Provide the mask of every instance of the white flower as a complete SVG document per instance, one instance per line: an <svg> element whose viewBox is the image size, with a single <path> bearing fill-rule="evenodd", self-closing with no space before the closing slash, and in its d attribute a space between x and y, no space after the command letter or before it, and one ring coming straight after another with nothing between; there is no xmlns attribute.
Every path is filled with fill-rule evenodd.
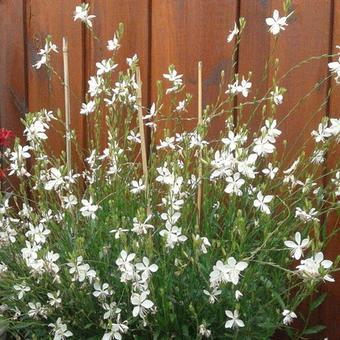
<svg viewBox="0 0 340 340"><path fill-rule="evenodd" d="M222 261L218 260L214 266L209 278L211 287L218 287L222 283L226 283L231 282L235 285L237 285L239 281L239 277L242 271L244 271L249 265L245 262L241 261L237 262L234 257L229 257L225 265Z"/></svg>
<svg viewBox="0 0 340 340"><path fill-rule="evenodd" d="M222 140L221 141L228 147L229 151L233 151L237 148L238 144L242 142L244 140L241 135L237 134L236 135L233 131L229 131L228 133L228 137L226 138L222 138Z"/></svg>
<svg viewBox="0 0 340 340"><path fill-rule="evenodd" d="M90 197L89 200L83 199L82 200L83 207L79 209L81 210L80 211L84 217L90 217L93 219L97 218L96 217L96 214L95 214L99 207L98 205L94 205L93 202L92 197Z"/></svg>
<svg viewBox="0 0 340 340"><path fill-rule="evenodd" d="M24 283L22 284L14 285L13 288L19 293L17 293L18 295L17 296L20 301L24 296L26 293L27 292L31 291L31 288Z"/></svg>
<svg viewBox="0 0 340 340"><path fill-rule="evenodd" d="M46 237L50 234L50 230L45 227L44 224L40 223L39 224L39 225L35 227L34 225L30 224L29 225L29 229L25 234L26 237L31 237L32 241L38 244L44 244L46 241Z"/></svg>
<svg viewBox="0 0 340 340"><path fill-rule="evenodd" d="M259 191L257 195L257 199L255 199L254 203L254 207L261 209L259 210L261 211L268 215L271 213L267 203L271 202L274 196L270 195L264 196L263 195L261 191Z"/></svg>
<svg viewBox="0 0 340 340"><path fill-rule="evenodd" d="M110 51L114 51L118 50L120 46L118 38L117 38L115 34L113 38L113 39L108 41L107 44L107 49Z"/></svg>
<svg viewBox="0 0 340 340"><path fill-rule="evenodd" d="M48 129L48 125L39 120L36 120L29 126L24 130L24 134L26 135L28 141L32 141L42 139L42 140L46 140L48 138L46 134L46 129Z"/></svg>
<svg viewBox="0 0 340 340"><path fill-rule="evenodd" d="M157 113L155 103L153 103L150 108L149 111L149 113L143 116L143 120L150 120L155 117Z"/></svg>
<svg viewBox="0 0 340 340"><path fill-rule="evenodd" d="M203 293L209 297L209 302L210 304L214 304L217 300L217 296L220 295L221 295L222 291L217 287L213 287L213 291L212 292L206 291L208 290L203 290Z"/></svg>
<svg viewBox="0 0 340 340"><path fill-rule="evenodd" d="M173 174L169 171L165 163L164 167L156 169L159 175L158 176L156 179L156 181L166 184L170 184L170 185L174 183L175 179Z"/></svg>
<svg viewBox="0 0 340 340"><path fill-rule="evenodd" d="M233 39L239 32L239 30L235 21L234 26L232 30L230 30L230 32L227 37L227 42L230 43Z"/></svg>
<svg viewBox="0 0 340 340"><path fill-rule="evenodd" d="M199 325L199 335L204 336L202 337L209 338L211 335L211 330L207 329L205 325L204 324L200 324L202 325Z"/></svg>
<svg viewBox="0 0 340 340"><path fill-rule="evenodd" d="M148 293L146 292L142 292L141 294L135 293L132 294L131 299L131 303L135 306L133 309L133 316L136 317L139 315L141 318L145 318L150 309L154 306L154 304L151 300L147 299Z"/></svg>
<svg viewBox="0 0 340 340"><path fill-rule="evenodd" d="M131 187L130 192L136 194L140 193L140 192L145 190L146 187L145 186L142 179L137 180L139 181L133 180L131 183Z"/></svg>
<svg viewBox="0 0 340 340"><path fill-rule="evenodd" d="M311 257L304 260L301 260L301 264L297 266L298 271L301 272L301 273L304 277L314 279L312 278L317 278L321 277L326 281L333 282L335 281L333 277L329 274L325 274L324 271L328 269L332 266L333 262L329 260L324 260L324 256L322 252L319 252L312 257ZM320 272L321 269L321 274Z"/></svg>
<svg viewBox="0 0 340 340"><path fill-rule="evenodd" d="M245 78L243 77L241 82L237 87L237 92L242 94L245 97L247 97L249 93L249 91L252 85L252 83L247 80L243 79Z"/></svg>
<svg viewBox="0 0 340 340"><path fill-rule="evenodd" d="M258 155L260 156L270 154L274 152L275 148L275 146L274 145L270 143L269 139L265 137L266 138L260 137L262 138L258 138L254 139L255 146L253 147L253 151Z"/></svg>
<svg viewBox="0 0 340 340"><path fill-rule="evenodd" d="M110 59L106 60L105 59L100 62L98 62L96 63L97 71L97 76L100 76L104 74L109 73L115 69L118 65L113 63Z"/></svg>
<svg viewBox="0 0 340 340"><path fill-rule="evenodd" d="M269 30L273 35L277 35L281 30L285 30L285 26L288 26L288 24L286 23L288 16L286 17L281 17L279 16L279 12L278 10L274 10L273 13L273 17L271 18L266 18L266 23L269 27L270 26Z"/></svg>
<svg viewBox="0 0 340 340"><path fill-rule="evenodd" d="M278 171L278 167L273 168L273 167L272 163L268 163L268 164L267 168L263 169L262 172L263 173L271 179L274 179L275 176Z"/></svg>
<svg viewBox="0 0 340 340"><path fill-rule="evenodd" d="M139 222L137 218L135 217L133 220L133 226L132 231L139 235L147 234L148 229L154 229L154 226L150 224L146 223L152 218L152 215L149 215L144 222Z"/></svg>
<svg viewBox="0 0 340 340"><path fill-rule="evenodd" d="M175 111L178 112L180 112L184 111L186 107L186 102L187 104L186 100L181 100L183 101L179 101L177 106L176 107Z"/></svg>
<svg viewBox="0 0 340 340"><path fill-rule="evenodd" d="M81 110L80 109L80 114L84 115L88 115L93 112L94 112L95 108L95 103L94 101L90 101L87 103L82 103Z"/></svg>
<svg viewBox="0 0 340 340"><path fill-rule="evenodd" d="M101 77L91 76L89 81L88 79L88 83L89 87L88 93L89 92L91 97L94 97L98 95L102 92L103 78Z"/></svg>
<svg viewBox="0 0 340 340"><path fill-rule="evenodd" d="M55 324L51 323L48 326L52 328L52 332L54 333L54 337L53 340L62 340L69 337L73 336L73 333L67 329L67 325L62 323L61 318L59 317L56 322Z"/></svg>
<svg viewBox="0 0 340 340"><path fill-rule="evenodd" d="M328 63L328 66L331 72L335 74L335 79L337 83L339 83L340 73L340 59L339 57L338 61L336 61Z"/></svg>
<svg viewBox="0 0 340 340"><path fill-rule="evenodd" d="M275 127L277 126L277 122L274 118L273 122L267 119L265 122L265 127L264 125L261 129L261 132L264 134L266 139L271 143L275 143L276 138L281 135L281 131Z"/></svg>
<svg viewBox="0 0 340 340"><path fill-rule="evenodd" d="M337 142L339 142L340 132L340 119L332 118L330 118L330 125L326 130L333 136L337 138Z"/></svg>
<svg viewBox="0 0 340 340"><path fill-rule="evenodd" d="M115 233L115 239L120 239L120 234L122 233L130 231L128 229L118 228L116 229L114 229L110 230L110 233Z"/></svg>
<svg viewBox="0 0 340 340"><path fill-rule="evenodd" d="M315 217L318 213L315 208L313 208L308 212L305 211L298 207L296 208L295 217L299 218L302 222L306 223L310 221L319 221L319 219Z"/></svg>
<svg viewBox="0 0 340 340"><path fill-rule="evenodd" d="M92 19L95 18L95 15L89 15L88 12L89 8L89 4L85 3L83 3L79 6L76 6L74 14L74 21L78 20L82 21L85 25L91 28L92 28Z"/></svg>
<svg viewBox="0 0 340 340"><path fill-rule="evenodd" d="M94 284L94 288L95 290L92 295L99 299L104 299L109 296L112 295L112 291L110 288L108 283L103 283L101 286L99 281L96 281Z"/></svg>
<svg viewBox="0 0 340 340"><path fill-rule="evenodd" d="M166 238L166 247L172 249L179 243L184 243L187 239L186 235L182 235L181 228L176 227L178 226L173 226L167 221L166 225L166 229L161 230L159 233L161 236Z"/></svg>
<svg viewBox="0 0 340 340"><path fill-rule="evenodd" d="M236 290L235 293L235 298L237 301L244 295L238 290Z"/></svg>
<svg viewBox="0 0 340 340"><path fill-rule="evenodd" d="M96 276L96 272L94 270L90 269L90 267L87 263L83 263L83 258L82 256L78 256L75 263L73 262L67 263L67 266L70 268L69 271L70 274L73 275L72 281L76 281L83 282L86 278L89 280L90 284Z"/></svg>
<svg viewBox="0 0 340 340"><path fill-rule="evenodd" d="M283 317L284 316L283 320L283 324L286 325L287 325L291 324L294 318L297 318L297 315L292 311L285 309L284 309L282 313Z"/></svg>
<svg viewBox="0 0 340 340"><path fill-rule="evenodd" d="M312 155L311 156L311 163L316 164L320 164L324 163L325 159L325 150L321 150L323 149L319 150L314 150Z"/></svg>
<svg viewBox="0 0 340 340"><path fill-rule="evenodd" d="M173 150L175 149L175 143L174 145L175 139L175 137L166 137L164 141L160 140L160 145L156 146L157 150L167 148L169 148Z"/></svg>
<svg viewBox="0 0 340 340"><path fill-rule="evenodd" d="M103 337L102 336L102 340L121 340L122 338L122 334L126 333L128 330L127 322L126 320L122 322L120 320L120 313L119 315L118 313L116 322L112 322L110 327L110 331L105 333Z"/></svg>
<svg viewBox="0 0 340 340"><path fill-rule="evenodd" d="M58 53L57 46L50 41L46 41L44 48L39 50L38 55L41 55L41 59L37 61L37 63L33 65L34 68L39 69L40 69L42 65L46 65L48 64L49 56L52 51Z"/></svg>
<svg viewBox="0 0 340 340"><path fill-rule="evenodd" d="M58 290L57 292L53 293L47 293L47 296L49 300L48 302L50 306L57 308L61 306L62 300L60 297L60 291Z"/></svg>
<svg viewBox="0 0 340 340"><path fill-rule="evenodd" d="M225 328L232 328L239 327L243 327L245 326L244 322L240 319L239 318L239 312L236 310L233 312L229 310L225 310L225 312L226 316L231 320L227 320L225 324Z"/></svg>
<svg viewBox="0 0 340 340"><path fill-rule="evenodd" d="M239 277L241 272L245 270L248 266L248 264L247 263L242 261L238 262L236 261L234 257L229 257L226 264L225 265L227 271L229 275L229 280L235 285L237 285L239 281Z"/></svg>
<svg viewBox="0 0 340 340"><path fill-rule="evenodd" d="M151 264L151 266L149 260L147 257L143 257L143 259L142 263L137 263L136 266L137 271L142 272L142 280L146 282L151 275L151 274L156 272L158 270L158 266L155 264Z"/></svg>
<svg viewBox="0 0 340 340"><path fill-rule="evenodd" d="M305 239L301 240L301 236L300 232L296 232L295 235L295 242L293 241L285 241L284 244L289 248L291 248L291 252L292 256L293 257L297 260L299 260L303 255L303 250L306 249L309 243L309 239L308 237Z"/></svg>
<svg viewBox="0 0 340 340"><path fill-rule="evenodd" d="M135 54L130 58L126 58L126 61L129 67L131 67L136 64L137 64L138 60L138 58L137 54Z"/></svg>
<svg viewBox="0 0 340 340"><path fill-rule="evenodd" d="M134 253L129 254L124 250L122 250L119 257L116 261L116 265L120 268L122 268L125 270L133 268L133 264L131 263L135 257L137 255Z"/></svg>
<svg viewBox="0 0 340 340"><path fill-rule="evenodd" d="M46 307L43 307L40 302L32 303L34 302L30 302L29 301L28 306L30 309L27 314L28 314L28 316L34 319L39 319L39 315L40 316L46 319L47 317L46 311L47 313Z"/></svg>
<svg viewBox="0 0 340 340"><path fill-rule="evenodd" d="M110 319L115 315L120 313L121 311L121 309L117 307L117 306L116 302L111 302L110 304L106 303L103 303L102 306L105 311L106 311L103 316L103 320Z"/></svg>
<svg viewBox="0 0 340 340"><path fill-rule="evenodd" d="M45 184L44 186L45 190L49 191L53 189L56 190L64 183L64 180L62 175L59 169L55 168L51 168L50 170L49 168L49 179Z"/></svg>
<svg viewBox="0 0 340 340"><path fill-rule="evenodd" d="M64 197L63 198L63 205L65 209L69 209L76 205L77 205L78 201L75 195L71 194L71 195Z"/></svg>
<svg viewBox="0 0 340 340"><path fill-rule="evenodd" d="M224 191L227 193L231 194L235 194L238 196L242 196L242 192L240 189L243 185L245 182L245 180L241 178L239 173L235 173L232 177L228 177L227 176L226 181L228 184Z"/></svg>
<svg viewBox="0 0 340 340"><path fill-rule="evenodd" d="M55 262L59 259L60 255L57 253L52 252L54 251L48 251L46 255L44 257L44 264L48 272L50 272L54 274L57 274L59 271L59 267Z"/></svg>
<svg viewBox="0 0 340 340"><path fill-rule="evenodd" d="M331 136L331 134L329 130L327 128L327 123L321 123L318 125L318 129L317 131L313 130L311 134L314 138L316 143L322 142L323 144L327 138Z"/></svg>
<svg viewBox="0 0 340 340"><path fill-rule="evenodd" d="M207 248L211 246L211 243L210 243L208 238L206 237L201 237L201 236L197 234L196 236L195 234L195 240L200 242L200 248L203 254L207 254Z"/></svg>
<svg viewBox="0 0 340 340"><path fill-rule="evenodd" d="M270 92L270 93L272 97L272 99L275 104L275 105L279 105L282 104L283 100L283 96L278 86L276 86L274 90Z"/></svg>
<svg viewBox="0 0 340 340"><path fill-rule="evenodd" d="M178 74L176 70L174 68L170 67L169 66L168 72L170 73L166 74L163 74L163 77L171 82L171 87L166 90L166 94L178 91L181 87L183 85L183 81L182 79L183 75Z"/></svg>
<svg viewBox="0 0 340 340"><path fill-rule="evenodd" d="M127 137L128 140L135 143L140 144L141 142L141 136L139 132L135 133L132 129Z"/></svg>

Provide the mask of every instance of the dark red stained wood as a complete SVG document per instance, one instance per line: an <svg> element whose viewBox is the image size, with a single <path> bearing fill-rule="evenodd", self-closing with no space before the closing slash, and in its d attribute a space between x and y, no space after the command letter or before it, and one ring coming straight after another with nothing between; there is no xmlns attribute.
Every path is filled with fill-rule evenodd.
<svg viewBox="0 0 340 340"><path fill-rule="evenodd" d="M49 80L45 69L36 70L31 67L37 60L37 51L44 45L47 34L51 34L53 42L58 46L59 54L53 54L52 60L53 66L58 74L63 78L62 36L67 36L69 44L69 53L71 100L71 127L76 130L80 143L83 139L84 123L83 117L79 113L83 95L83 60L82 27L79 22L74 23L73 18L73 13L76 5L82 1L70 0L51 1L45 0L29 0L26 2L27 10L27 34L28 64L29 106L29 110L32 112L45 108L49 110L55 110L59 108L64 112L64 89L60 79L54 76ZM49 144L52 150L58 155L64 148L63 128L59 125L50 130L49 137ZM56 129L60 130L61 134L57 133Z"/></svg>
<svg viewBox="0 0 340 340"><path fill-rule="evenodd" d="M149 40L150 42L149 32L150 28L149 23L149 0L128 0L124 1L116 0L90 0L90 12L97 16L93 23L94 31L99 40L94 39L88 32L86 35L86 54L87 76L95 75L96 71L95 63L104 59L112 56L112 52L107 50L107 41L112 39L120 23L124 23L124 33L122 42L115 61L119 66L114 72L125 71L127 67L126 58L137 54L140 61L141 75L144 85L142 88L142 100L143 106L147 106L149 97L148 88L150 63L149 48ZM102 139L102 144L105 145L106 137L106 128ZM105 125L105 121L103 116L103 128Z"/></svg>
<svg viewBox="0 0 340 340"><path fill-rule="evenodd" d="M331 25L331 0L324 0L321 7L319 0L302 1L292 0L292 8L295 12L289 19L287 29L280 33L275 55L280 61L279 77L285 74L292 66L309 57L328 53L329 47L329 37ZM269 68L269 76L263 85L261 82L266 58L272 50L274 45L274 38L268 31L268 27L265 22L266 17L271 17L274 9L278 9L283 16L282 1L278 0L270 1L241 1L240 15L248 18L248 26L242 39L239 57L239 74L245 74L253 70L253 95L259 86L261 95L272 84L273 68ZM280 138L281 143L285 138L288 142L287 150L293 150L288 156L288 161L292 160L296 154L297 146L307 143L307 150L311 145L310 131L315 128L325 113L326 107L312 117L314 113L325 99L328 83L324 81L324 84L299 106L280 126L283 132ZM284 103L279 106L276 116L279 123L285 117L291 108L298 103L299 99L312 89L313 85L327 76L327 60L323 59L303 66L293 72L281 82L281 86L285 87L289 90L284 97ZM253 130L257 131L261 120L261 109L252 121ZM305 130L301 129L308 124Z"/></svg>
<svg viewBox="0 0 340 340"><path fill-rule="evenodd" d="M0 127L11 129L18 136L22 137L22 126L20 121L27 109L26 83L25 72L24 15L24 8L23 1L19 0L0 1L0 11L2 18L0 21L0 39L1 43L0 56Z"/></svg>
<svg viewBox="0 0 340 340"><path fill-rule="evenodd" d="M173 0L165 0L163 1L152 1L152 72L151 76L152 84L151 97L155 101L157 92L155 84L157 80L164 80L164 88L169 84L163 77L163 73L168 73L168 65L174 64L178 73L184 74L185 91L193 94L193 100L187 113L181 113L181 116L186 118L191 117L197 118L197 61L203 61L203 108L208 104L214 103L217 96L221 70L225 70L227 80L231 71L231 57L233 44L226 44L227 33L233 28L234 23L237 19L238 2L233 0L195 0L191 1ZM217 137L219 132L224 126L225 117L221 117L212 121L209 137ZM183 124L185 129L191 129L197 125L197 119ZM158 135L161 136L165 124L159 124ZM173 123L166 126L173 130ZM179 99L184 99L182 95Z"/></svg>

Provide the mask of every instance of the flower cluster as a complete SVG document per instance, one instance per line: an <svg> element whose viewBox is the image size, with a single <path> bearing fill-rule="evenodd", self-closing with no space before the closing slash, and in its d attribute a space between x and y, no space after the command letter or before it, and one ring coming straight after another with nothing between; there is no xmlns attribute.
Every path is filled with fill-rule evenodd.
<svg viewBox="0 0 340 340"><path fill-rule="evenodd" d="M340 140L340 119L325 117L311 133L311 149L297 148L290 153L284 148L282 121L276 110L284 101L285 90L275 72L264 97L259 98L256 90L259 84L249 76L233 74L228 82L221 76L220 95L214 104L206 106L201 123L189 130L182 115L196 122L196 114L191 107L191 94L185 92L184 77L171 64L159 85L155 100L144 108L139 105L137 71L139 61L137 55L127 57L125 65L117 65L123 30L121 24L107 43L108 57L97 62L95 72L89 77L86 97L80 108L79 118L89 121L85 149L73 130L69 135L75 157L70 167L65 152L57 154L50 151L50 137L62 124L62 114L44 109L26 114L22 136L10 144L11 131L0 129L1 162L8 167L9 184L3 187L0 196L0 321L17 338L89 339L118 340L125 338L212 338L259 339L270 338L276 329L288 327L292 337L299 338L308 334L308 324L301 335L290 326L301 315L296 311L303 300L319 289L320 284L334 282L332 272L338 269L338 261L325 259L324 249L329 239L326 232L330 217L339 208L340 184L339 162L325 174L324 164ZM289 13L282 17L276 9L264 23L277 40L288 26ZM235 124L233 113L249 106L256 113L263 110L258 132L241 120ZM89 3L76 6L73 20L81 20L95 35ZM35 68L47 65L47 71L52 70L50 54L58 49L48 37ZM138 162L145 136L136 124L137 119L149 131L150 147L147 162ZM236 37L236 50L246 23L242 17L227 37L229 43ZM223 115L220 135L213 140L209 137L210 122ZM335 62L329 65L331 72L340 77L340 66ZM245 101L244 106L230 108L236 100Z"/></svg>

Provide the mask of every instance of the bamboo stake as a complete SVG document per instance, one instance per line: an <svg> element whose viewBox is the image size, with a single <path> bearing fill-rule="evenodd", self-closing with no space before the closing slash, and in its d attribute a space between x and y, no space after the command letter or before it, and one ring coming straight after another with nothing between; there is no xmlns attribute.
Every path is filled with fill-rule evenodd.
<svg viewBox="0 0 340 340"><path fill-rule="evenodd" d="M143 119L142 102L142 86L140 70L139 66L137 66L136 71L136 79L138 87L137 90L137 97L138 115L139 127L141 139L141 147L142 161L143 173L145 182L145 186L147 205L147 213L148 217L151 213L151 210L149 204L148 197L149 199L148 184L148 173L147 156L146 141L144 127Z"/></svg>
<svg viewBox="0 0 340 340"><path fill-rule="evenodd" d="M197 197L198 219L198 224L199 228L201 227L202 213L202 198L203 192L202 171L202 151L200 148L199 152L198 177L198 190ZM200 60L198 63L198 121L197 126L198 128L202 126L203 121L202 116L202 63Z"/></svg>
<svg viewBox="0 0 340 340"><path fill-rule="evenodd" d="M67 164L68 170L70 173L72 168L71 151L71 135L70 137L71 129L70 104L70 94L69 75L68 52L68 41L66 37L63 37L63 53L64 75L64 82L65 116L66 138L66 150Z"/></svg>

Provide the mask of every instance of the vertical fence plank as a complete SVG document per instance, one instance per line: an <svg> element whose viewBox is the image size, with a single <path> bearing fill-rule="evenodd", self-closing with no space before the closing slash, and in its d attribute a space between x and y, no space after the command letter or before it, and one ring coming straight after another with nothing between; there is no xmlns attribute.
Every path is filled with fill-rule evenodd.
<svg viewBox="0 0 340 340"><path fill-rule="evenodd" d="M22 126L20 121L27 109L27 91L25 62L24 23L24 4L22 0L11 0L7 1L0 1L0 12L2 15L0 22L0 40L1 44L0 59L0 127L11 129L16 136L22 136Z"/></svg>
<svg viewBox="0 0 340 340"><path fill-rule="evenodd" d="M336 282L332 284L326 284L322 287L322 291L327 292L328 296L324 304L321 305L320 312L320 323L325 325L327 327L322 335L331 339L335 339L339 337L339 333L340 315L339 311L340 299L340 291L339 287L340 277L340 272L335 272L333 276ZM335 47L340 44L340 1L334 1L333 14L333 25L331 41L332 46L331 50L333 54L339 53L340 50ZM340 85L335 83L334 76L331 82L332 90L329 105L329 114L330 118L340 118ZM340 159L340 149L339 145L332 145L332 146L327 158L327 166L326 173L333 171L339 163ZM340 234L338 233L328 245L325 252L327 260L328 259L334 260L339 254ZM328 234L332 232L335 229L340 227L339 216L335 211L330 217L330 220L328 226ZM326 183L335 176L334 172L327 176ZM338 60L338 57L334 57L333 60Z"/></svg>
<svg viewBox="0 0 340 340"><path fill-rule="evenodd" d="M197 125L197 61L203 61L203 109L207 103L213 103L217 96L221 70L225 70L227 80L231 72L231 58L233 45L226 43L227 32L233 28L234 23L237 19L238 1L234 0L212 0L208 1L200 0L189 1L173 0L165 0L163 1L152 1L152 69L151 82L152 88L151 93L154 101L158 92L155 85L157 80L164 80L162 75L167 72L169 64L174 64L178 73L184 74L185 91L194 95L188 113L181 113L181 117L196 119L183 124L185 129L192 129ZM212 121L209 136L217 137L219 131L223 128L225 117L221 117ZM160 135L164 127L171 129L175 126L171 124L160 124L158 130Z"/></svg>
<svg viewBox="0 0 340 340"><path fill-rule="evenodd" d="M307 58L329 53L329 37L331 33L332 19L332 0L326 0L321 4L318 0L302 1L292 0L293 15L289 18L286 30L280 33L274 56L280 59L279 70L279 77L286 73L291 67ZM263 74L267 59L273 50L275 43L275 39L268 31L268 27L265 22L266 17L271 17L274 9L278 9L283 17L282 1L277 0L263 1L249 1L241 0L240 15L248 18L246 27L242 40L239 55L238 71L242 75L252 71L253 95L263 96L271 85L274 72L273 68L268 68L268 76L263 82ZM305 151L310 152L314 145L310 133L327 113L327 94L329 87L329 80L324 80L311 95L301 102L296 109L279 127L283 132L278 141L278 150L280 155L287 157L285 164L288 165L296 156L301 147L305 143ZM301 66L289 75L280 85L287 88L283 104L279 106L275 118L280 122L307 92L312 90L314 85L327 77L327 57ZM325 317L322 312L317 311L313 316L312 323L326 323L330 327L334 327L332 313ZM262 123L261 106L257 113L250 122L251 131L257 131ZM326 309L336 314L335 308L339 305L332 297L325 302ZM249 118L251 111L246 109L241 122ZM287 152L283 153L282 140L287 140ZM330 329L325 333L332 338L336 333ZM333 290L333 298L337 297ZM324 285L330 287L328 283Z"/></svg>
<svg viewBox="0 0 340 340"><path fill-rule="evenodd" d="M49 110L55 110L59 108L64 112L63 66L62 55L62 37L67 35L69 44L70 83L71 93L71 128L76 130L79 141L83 141L84 121L79 112L83 94L83 43L82 27L79 22L73 23L73 14L75 7L82 1L76 0L65 0L55 1L41 0L37 1L33 0L27 0L27 25L28 73L29 97L29 110L32 112L45 108ZM54 75L49 77L45 69L36 70L31 67L38 60L37 51L44 46L45 38L49 34L51 34L52 40L58 47L59 53L52 56L52 64L61 79ZM53 127L49 133L49 145L56 154L65 149L64 136L65 132L61 125Z"/></svg>
<svg viewBox="0 0 340 340"><path fill-rule="evenodd" d="M288 27L279 34L278 42L273 56L280 59L279 70L279 77L286 73L292 66L310 57L328 53L331 16L331 0L325 0L321 6L319 0L302 1L292 0L293 15L288 19ZM263 83L262 78L266 60L273 50L275 43L275 39L268 31L268 27L265 22L265 17L271 17L274 9L278 9L282 17L284 14L281 0L264 1L241 1L240 15L248 18L248 25L243 36L239 56L239 74L245 74L253 70L253 94L255 94L255 89L260 88L260 95L264 95L264 90L271 86L274 72L273 67L269 68L267 78ZM300 145L306 142L308 149L312 144L310 131L316 127L326 110L326 105L316 113L319 107L325 100L328 82L325 81L308 97L300 103L295 111L279 125L283 132L279 141L287 140L287 150L292 150L287 161L291 161L296 155L294 151ZM279 122L286 116L290 109L296 105L302 97L312 90L314 85L327 76L327 58L303 65L298 68L282 81L281 85L289 90L285 95L283 104L278 107L276 118ZM251 123L253 130L256 132L261 122L261 108ZM301 129L302 121L307 129ZM250 114L246 110L245 115Z"/></svg>
<svg viewBox="0 0 340 340"><path fill-rule="evenodd" d="M116 0L105 1L99 0L89 0L91 9L90 12L96 15L93 25L93 29L98 40L94 39L91 35L87 33L86 46L86 59L87 77L95 74L96 70L95 63L111 56L113 53L107 50L107 41L112 39L119 23L124 23L124 33L120 48L118 52L116 62L118 66L114 73L127 69L126 57L131 57L136 53L140 61L141 77L144 86L142 86L142 102L143 106L147 106L149 97L147 84L148 82L150 64L149 53L149 0L128 0L124 1ZM102 143L105 143L106 137L106 130L104 127L104 132L102 138ZM105 128L105 114L102 123Z"/></svg>

